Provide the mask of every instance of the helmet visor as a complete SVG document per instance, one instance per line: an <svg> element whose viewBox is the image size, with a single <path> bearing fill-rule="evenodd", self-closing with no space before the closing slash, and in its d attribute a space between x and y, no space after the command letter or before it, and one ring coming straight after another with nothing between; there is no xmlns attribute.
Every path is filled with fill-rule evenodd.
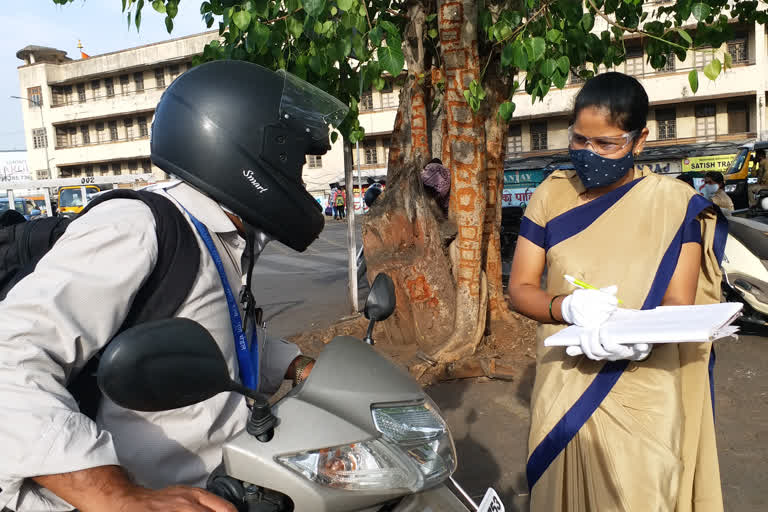
<svg viewBox="0 0 768 512"><path fill-rule="evenodd" d="M315 140L328 139L328 126L338 127L347 115L349 107L336 98L303 80L281 69L276 72L284 78L283 90L280 105L280 117L292 123L299 123L305 126L308 134Z"/></svg>

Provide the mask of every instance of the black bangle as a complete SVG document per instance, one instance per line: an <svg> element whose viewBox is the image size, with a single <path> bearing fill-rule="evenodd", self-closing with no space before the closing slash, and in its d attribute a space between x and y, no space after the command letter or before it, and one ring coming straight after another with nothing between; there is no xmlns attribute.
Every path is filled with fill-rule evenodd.
<svg viewBox="0 0 768 512"><path fill-rule="evenodd" d="M549 304L549 315L553 323L561 323L561 321L558 321L554 316L552 311L552 307L555 300L560 297L563 297L563 295L555 295L551 300Z"/></svg>

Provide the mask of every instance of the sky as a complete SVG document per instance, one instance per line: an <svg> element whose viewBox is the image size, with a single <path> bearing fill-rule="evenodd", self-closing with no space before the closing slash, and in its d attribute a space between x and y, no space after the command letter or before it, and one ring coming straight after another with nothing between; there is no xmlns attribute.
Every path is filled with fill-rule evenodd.
<svg viewBox="0 0 768 512"><path fill-rule="evenodd" d="M13 95L24 96L19 90L18 67L24 62L16 58L16 52L29 45L48 46L66 51L69 57L75 59L79 58L78 40L82 40L83 51L92 56L193 34L207 30L199 13L200 0L181 1L172 35L167 34L163 16L151 9L151 2L143 9L141 28L137 33L134 23L128 30L126 16L121 11L122 5L120 0L77 0L65 6L58 6L51 0L26 0L14 3L13 9L0 10L0 25L2 29L0 57L0 119L4 121L0 125L0 150L26 149L21 100L9 98Z"/></svg>

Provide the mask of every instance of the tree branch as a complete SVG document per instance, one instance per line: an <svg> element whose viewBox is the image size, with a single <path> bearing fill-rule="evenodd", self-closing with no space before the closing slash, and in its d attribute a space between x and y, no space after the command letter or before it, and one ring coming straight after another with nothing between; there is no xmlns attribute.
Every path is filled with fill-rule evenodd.
<svg viewBox="0 0 768 512"><path fill-rule="evenodd" d="M664 43L687 51L689 48L667 40L642 30L626 27L618 23L613 20L599 9L593 0L587 0L590 5L597 15L599 16L609 24L626 32L638 34L654 39Z"/></svg>

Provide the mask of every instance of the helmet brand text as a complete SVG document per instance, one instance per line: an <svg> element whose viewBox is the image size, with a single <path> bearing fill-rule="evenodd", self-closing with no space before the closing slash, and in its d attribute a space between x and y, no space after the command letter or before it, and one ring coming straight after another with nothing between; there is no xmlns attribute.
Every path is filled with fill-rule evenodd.
<svg viewBox="0 0 768 512"><path fill-rule="evenodd" d="M268 191L268 188L264 187L254 176L253 170L242 170L243 175L260 194L262 194Z"/></svg>

